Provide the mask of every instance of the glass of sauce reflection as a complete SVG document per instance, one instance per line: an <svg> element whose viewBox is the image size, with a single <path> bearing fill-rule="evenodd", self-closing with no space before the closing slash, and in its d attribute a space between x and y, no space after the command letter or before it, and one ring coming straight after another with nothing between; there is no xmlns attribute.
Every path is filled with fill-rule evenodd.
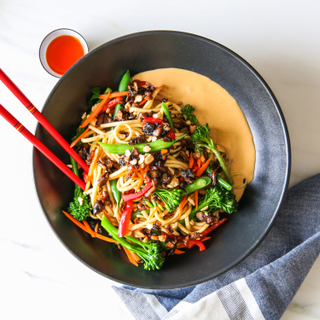
<svg viewBox="0 0 320 320"><path fill-rule="evenodd" d="M68 69L88 52L88 46L84 38L80 34L73 30L69 29L58 29L48 34L41 43L39 52L40 60L45 70L50 74L56 77L61 77Z"/></svg>

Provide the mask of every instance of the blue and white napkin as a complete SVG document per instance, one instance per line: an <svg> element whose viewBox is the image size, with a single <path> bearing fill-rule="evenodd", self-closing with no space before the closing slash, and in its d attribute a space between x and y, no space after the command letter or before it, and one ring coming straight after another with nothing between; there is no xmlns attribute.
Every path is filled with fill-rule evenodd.
<svg viewBox="0 0 320 320"><path fill-rule="evenodd" d="M182 289L154 291L127 287L112 287L124 303L135 320L164 320L225 319L266 319L271 320L280 318L293 298L318 256L320 251L320 173L289 189L287 195L276 220L268 235L253 253L235 267L217 278L199 285Z"/></svg>

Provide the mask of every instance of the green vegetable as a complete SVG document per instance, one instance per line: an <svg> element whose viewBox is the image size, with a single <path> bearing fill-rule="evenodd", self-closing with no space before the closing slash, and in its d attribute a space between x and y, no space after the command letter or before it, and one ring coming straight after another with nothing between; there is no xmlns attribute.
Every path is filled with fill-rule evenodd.
<svg viewBox="0 0 320 320"><path fill-rule="evenodd" d="M168 122L172 130L174 131L174 126L172 118L168 108L164 102L162 102L162 107L165 114L168 120Z"/></svg>
<svg viewBox="0 0 320 320"><path fill-rule="evenodd" d="M75 136L71 138L72 141L76 140L86 129L88 127L83 127L82 129L81 124L83 123L83 119L80 125L77 129L76 134ZM82 143L80 139L75 145L76 146L80 146Z"/></svg>
<svg viewBox="0 0 320 320"><path fill-rule="evenodd" d="M68 211L73 217L79 221L85 220L88 216L89 218L89 213L92 209L90 198L88 195L84 194L79 186L75 184L74 199L69 205ZM77 164L74 159L70 157L73 172L79 177L79 174ZM79 202L79 199L83 199L81 200Z"/></svg>
<svg viewBox="0 0 320 320"><path fill-rule="evenodd" d="M162 266L165 260L165 258L162 252L163 251L159 242L150 241L148 242L143 242L129 236L122 237L121 239L118 235L118 229L114 226L111 223L104 215L101 222L102 227L110 234L114 240L118 241L120 245L137 254L142 260L144 264L144 268L147 270L159 270Z"/></svg>
<svg viewBox="0 0 320 320"><path fill-rule="evenodd" d="M98 103L102 100L98 98L101 95L99 87L95 87L91 89L92 95L88 102L88 104L90 108L97 103ZM112 90L110 88L106 88L106 91L105 89L104 94L107 94L108 92L109 89L111 94Z"/></svg>
<svg viewBox="0 0 320 320"><path fill-rule="evenodd" d="M194 124L199 126L200 124L199 122L193 113L196 110L192 106L188 104L189 105L184 105L186 106L182 109L181 110L181 114L186 116L186 120L188 120L192 122Z"/></svg>
<svg viewBox="0 0 320 320"><path fill-rule="evenodd" d="M208 177L202 177L196 180L192 183L186 186L185 190L185 194L190 194L195 191L203 188L207 186L211 183L211 179Z"/></svg>
<svg viewBox="0 0 320 320"><path fill-rule="evenodd" d="M201 177L190 184L186 186L185 191L181 189L158 189L153 193L156 195L162 200L165 205L166 209L171 212L176 207L181 203L183 197L195 191L203 188L207 186L211 183L211 179L208 177Z"/></svg>
<svg viewBox="0 0 320 320"><path fill-rule="evenodd" d="M164 189L158 189L153 193L162 200L165 205L166 209L170 212L174 210L175 207L179 206L179 205L182 200L184 193L185 192L181 189L172 189L168 190Z"/></svg>
<svg viewBox="0 0 320 320"><path fill-rule="evenodd" d="M221 209L228 213L236 212L238 208L238 204L236 200L233 192L225 189L219 185L215 186L217 187L212 187L207 190L203 200L199 204L198 209L194 208L191 212L189 216L190 220L194 218L197 212L204 208L208 206L209 209L203 210L207 212L212 212Z"/></svg>
<svg viewBox="0 0 320 320"><path fill-rule="evenodd" d="M113 120L115 120L115 118L119 110L120 110L124 107L119 103L117 104L116 104L113 115Z"/></svg>
<svg viewBox="0 0 320 320"><path fill-rule="evenodd" d="M128 90L128 85L130 84L131 80L129 69L123 76L119 84L118 91L121 92Z"/></svg>
<svg viewBox="0 0 320 320"><path fill-rule="evenodd" d="M141 143L133 145L123 144L110 144L99 142L97 143L100 145L107 151L113 154L125 154L126 149L127 150L132 151L134 147L137 149L138 153L142 154L147 153L142 149L147 145L152 149L149 152L161 151L162 149L166 149L170 147L175 143L183 138L186 134L183 135L183 136L170 142L165 142L160 139L150 143Z"/></svg>
<svg viewBox="0 0 320 320"><path fill-rule="evenodd" d="M212 150L217 158L224 173L225 174L230 185L233 185L233 180L227 167L222 156L214 144L212 139L210 136L210 130L207 123L203 126L198 126L194 132L191 136L191 139L195 146L195 150L198 151L202 152L204 148Z"/></svg>
<svg viewBox="0 0 320 320"><path fill-rule="evenodd" d="M111 191L114 198L116 202L118 207L119 207L121 199L121 192L118 190L117 185L117 179L114 179L110 181Z"/></svg>
<svg viewBox="0 0 320 320"><path fill-rule="evenodd" d="M216 174L218 183L226 189L229 190L233 189L232 188L232 186L225 181L219 174ZM206 175L207 173L208 175L213 173L213 170L209 168L208 167L205 171Z"/></svg>

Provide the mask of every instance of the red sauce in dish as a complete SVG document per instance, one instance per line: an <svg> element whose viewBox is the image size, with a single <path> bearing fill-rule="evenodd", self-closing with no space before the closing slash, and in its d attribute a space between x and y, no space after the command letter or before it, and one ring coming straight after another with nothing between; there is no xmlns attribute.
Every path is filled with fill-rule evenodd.
<svg viewBox="0 0 320 320"><path fill-rule="evenodd" d="M47 48L46 55L46 59L49 66L53 71L60 75L62 75L76 62L82 57L84 56L84 50L79 40L72 36L68 35L64 35L58 37L51 41Z"/></svg>

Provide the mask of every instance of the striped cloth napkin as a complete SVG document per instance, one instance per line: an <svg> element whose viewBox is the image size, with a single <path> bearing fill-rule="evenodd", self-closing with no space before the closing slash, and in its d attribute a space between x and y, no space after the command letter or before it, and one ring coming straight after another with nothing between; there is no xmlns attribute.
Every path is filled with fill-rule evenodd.
<svg viewBox="0 0 320 320"><path fill-rule="evenodd" d="M280 318L293 298L318 256L320 251L320 173L289 189L284 202L276 220L268 235L253 253L235 267L222 275L208 282L195 286L181 289L156 291L139 289L130 287L112 287L127 308L127 315L133 319L142 320L162 320L227 319L264 319L271 320Z"/></svg>

